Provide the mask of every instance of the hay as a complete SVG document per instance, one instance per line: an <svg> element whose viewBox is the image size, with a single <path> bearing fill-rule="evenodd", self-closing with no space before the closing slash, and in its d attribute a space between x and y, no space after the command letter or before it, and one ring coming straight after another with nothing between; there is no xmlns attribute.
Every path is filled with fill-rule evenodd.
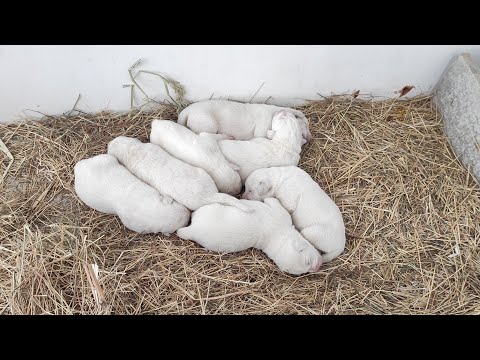
<svg viewBox="0 0 480 360"><path fill-rule="evenodd" d="M478 186L456 159L441 131L441 122L428 97L405 101L389 100L377 102L331 98L326 101L309 103L301 108L310 119L314 140L304 148L300 165L332 196L342 211L349 236L345 253L318 273L295 277L282 273L261 251L253 250L227 255L209 252L192 242L175 237L145 236L126 230L116 217L102 214L84 206L74 194L72 166L81 159L105 152L108 141L119 135L135 136L147 142L151 119L157 117L176 118L175 107L163 107L155 113L81 115L72 117L48 117L42 121L0 125L0 137L15 159L0 186L0 314L141 314L164 313L307 314L480 313L479 241L480 237L480 192ZM11 160L0 151L0 177Z"/></svg>
<svg viewBox="0 0 480 360"><path fill-rule="evenodd" d="M124 85L124 87L130 87L131 91L130 95L131 95L130 105L131 109L141 110L146 106L153 104L160 104L159 102L150 97L140 85L136 79L137 76L141 74L146 74L153 75L160 78L163 81L166 94L171 100L173 104L166 100L170 104L175 106L178 114L190 103L185 97L185 88L177 81L166 77L156 71L144 70L137 70L136 75L133 75L133 70L137 68L143 59L139 59L127 70L132 84ZM134 105L135 100L134 91L136 88L145 96L143 104L136 107ZM173 89L176 95L175 99L171 96L169 86Z"/></svg>

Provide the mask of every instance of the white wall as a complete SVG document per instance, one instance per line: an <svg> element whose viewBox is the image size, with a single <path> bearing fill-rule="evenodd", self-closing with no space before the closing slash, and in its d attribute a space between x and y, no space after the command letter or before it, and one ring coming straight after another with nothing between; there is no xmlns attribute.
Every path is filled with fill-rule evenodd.
<svg viewBox="0 0 480 360"><path fill-rule="evenodd" d="M456 45L434 46L299 46L224 45L132 46L5 46L0 46L0 121L14 120L19 115L36 116L25 109L31 109L50 114L58 114L70 110L79 93L83 96L77 108L87 112L105 109L128 110L130 105L130 90L121 86L130 83L127 70L137 59L143 58L141 69L158 71L179 81L186 86L188 100L208 99L214 92L214 98L221 96L248 101L261 84L265 83L255 100L259 101L273 95L271 103L288 104L294 99L319 99L318 93L325 95L348 92L358 89L376 95L392 97L399 96L394 93L406 85L417 86L409 95L427 92L435 85L451 58L457 53L468 51L475 57L480 58L480 46ZM138 79L149 92L160 99L164 97L163 84L160 79L146 75Z"/></svg>

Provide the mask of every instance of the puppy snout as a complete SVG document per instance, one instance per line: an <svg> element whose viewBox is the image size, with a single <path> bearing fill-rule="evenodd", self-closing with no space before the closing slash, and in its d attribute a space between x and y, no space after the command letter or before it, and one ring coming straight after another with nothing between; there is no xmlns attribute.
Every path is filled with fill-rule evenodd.
<svg viewBox="0 0 480 360"><path fill-rule="evenodd" d="M319 259L318 259L316 264L312 268L310 271L311 272L319 272L321 268L322 264L322 259L320 256Z"/></svg>
<svg viewBox="0 0 480 360"><path fill-rule="evenodd" d="M246 199L249 200L250 194L251 193L245 192L244 192L242 196L242 199Z"/></svg>

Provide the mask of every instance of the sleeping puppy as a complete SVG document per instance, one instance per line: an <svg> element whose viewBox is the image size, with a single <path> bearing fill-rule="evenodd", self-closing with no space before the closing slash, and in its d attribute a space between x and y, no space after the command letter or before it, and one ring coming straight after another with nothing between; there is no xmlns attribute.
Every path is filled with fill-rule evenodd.
<svg viewBox="0 0 480 360"><path fill-rule="evenodd" d="M282 110L274 115L272 122L272 129L267 132L268 139L262 138L257 138L248 141L230 140L219 140L218 142L221 150L226 159L239 167L239 173L243 183L254 170L275 166L280 166L297 165L300 158L302 135L300 125L294 115L284 110Z"/></svg>
<svg viewBox="0 0 480 360"><path fill-rule="evenodd" d="M284 208L292 214L293 223L302 235L306 239L319 250L323 252L323 263L327 263L343 253L346 239L344 224L340 210L332 200L306 172L297 167L289 166L285 167L274 167L256 170L247 179L245 185L244 199L260 200L273 197L278 199Z"/></svg>
<svg viewBox="0 0 480 360"><path fill-rule="evenodd" d="M311 140L312 136L309 130L309 125L308 120L302 112L293 109L263 104L246 104L233 101L221 100L208 100L194 103L185 108L179 115L178 119L178 123L187 127L196 133L204 132L224 134L233 136L237 140L250 140L254 138L266 137L268 130L272 129L272 119L274 114L282 110L292 113L298 120L301 126L303 139L302 145Z"/></svg>
<svg viewBox="0 0 480 360"><path fill-rule="evenodd" d="M169 234L188 224L190 217L190 213L185 207L174 201L171 197L163 196L157 191L134 176L112 156L107 154L103 154L87 159L81 160L74 166L75 184L75 190L78 196L87 206L104 213L118 215L122 223L129 229L137 232L148 233L160 233Z"/></svg>
<svg viewBox="0 0 480 360"><path fill-rule="evenodd" d="M321 254L307 241L302 237L292 224L291 216L281 205L277 199L269 198L262 202L256 201L240 200L245 204L255 209L255 214L250 214L240 211L236 208L217 204L207 205L200 208L192 214L192 221L190 226L179 229L176 234L181 238L194 241L209 250L225 253L242 251L252 247L264 251L282 271L292 274L298 275L309 272L316 272L320 269L322 262Z"/></svg>
<svg viewBox="0 0 480 360"><path fill-rule="evenodd" d="M203 169L211 176L220 192L234 195L240 193L242 186L241 180L239 174L234 170L239 168L227 162L221 151L218 144L218 140L232 138L226 135L203 133L198 135L187 128L169 120L153 120L150 136L150 142L157 145L174 157L191 165Z"/></svg>
<svg viewBox="0 0 480 360"><path fill-rule="evenodd" d="M191 210L195 210L204 205L212 203L220 203L237 207L244 211L253 211L230 195L219 193L215 183L205 170L192 166L177 159L167 153L159 146L149 143L143 143L137 139L120 136L108 143L108 153L114 156L134 175L161 193L170 197Z"/></svg>

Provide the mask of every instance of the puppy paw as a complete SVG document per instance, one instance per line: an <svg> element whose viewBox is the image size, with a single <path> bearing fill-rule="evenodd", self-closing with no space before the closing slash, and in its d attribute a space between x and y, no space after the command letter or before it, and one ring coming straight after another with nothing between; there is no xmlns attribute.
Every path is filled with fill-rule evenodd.
<svg viewBox="0 0 480 360"><path fill-rule="evenodd" d="M169 196L163 196L162 201L163 204L165 205L169 205L173 203L173 198L172 198Z"/></svg>

